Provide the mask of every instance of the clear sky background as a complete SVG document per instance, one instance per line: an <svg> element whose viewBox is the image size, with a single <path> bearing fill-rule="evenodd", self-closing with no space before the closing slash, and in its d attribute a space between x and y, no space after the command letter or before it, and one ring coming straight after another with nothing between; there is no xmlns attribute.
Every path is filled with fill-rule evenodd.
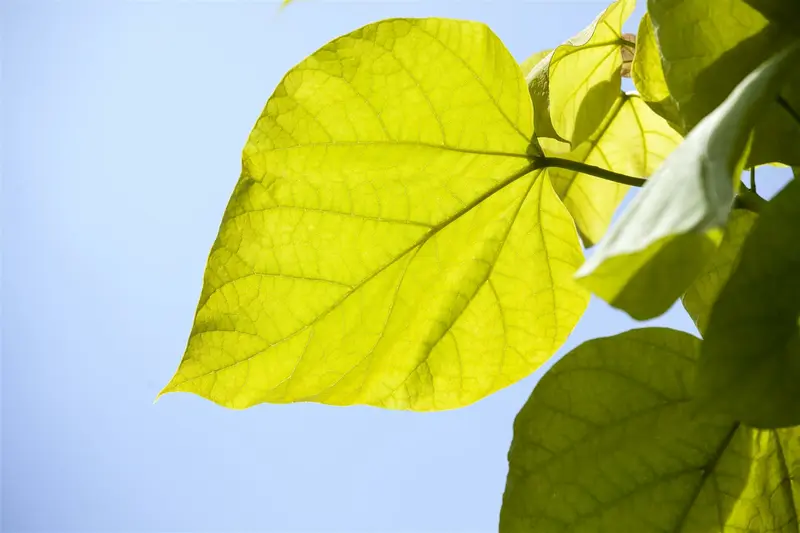
<svg viewBox="0 0 800 533"><path fill-rule="evenodd" d="M536 374L466 409L425 415L360 407L343 408L311 404L263 405L244 411L229 411L192 395L172 394L153 404L154 397L173 374L184 349L199 294L204 265L225 206L237 178L242 147L267 98L287 70L334 37L385 17L439 16L486 21L517 58L557 45L590 22L606 5L600 1L302 1L279 13L276 2L236 1L1 0L2 35L2 399L2 531L152 531L491 532L497 528L513 419L536 383ZM594 300L561 354L585 340L642 325ZM653 323L694 331L692 323L678 306ZM783 169L760 172L760 190L772 194L789 174ZM626 29L633 32L643 9L641 5Z"/></svg>

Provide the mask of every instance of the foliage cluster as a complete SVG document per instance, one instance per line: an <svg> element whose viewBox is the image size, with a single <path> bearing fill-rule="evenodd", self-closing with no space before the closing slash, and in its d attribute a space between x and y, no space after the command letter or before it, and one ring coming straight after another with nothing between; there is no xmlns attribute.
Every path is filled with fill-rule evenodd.
<svg viewBox="0 0 800 533"><path fill-rule="evenodd" d="M267 103L244 148L242 170L209 258L193 328L180 368L163 392L190 391L229 408L302 401L426 411L463 407L529 375L557 351L581 317L592 293L641 321L661 315L680 298L703 337L663 328L643 328L587 342L563 357L540 381L516 419L499 530L506 532L798 531L800 485L800 180L793 180L769 202L741 182L742 172L768 163L800 167L800 3L796 0L651 0L635 37L621 32L633 9L633 0L615 0L582 32L518 65L496 35L481 23L441 19L390 19L371 24L332 41L288 72ZM631 185L642 187L612 225L612 217ZM623 93L620 78L630 73L637 92Z"/></svg>

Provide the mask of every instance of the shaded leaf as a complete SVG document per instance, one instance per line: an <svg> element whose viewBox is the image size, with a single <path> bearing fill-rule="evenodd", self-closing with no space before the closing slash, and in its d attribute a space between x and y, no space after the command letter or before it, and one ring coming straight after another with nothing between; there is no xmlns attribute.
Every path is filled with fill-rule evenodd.
<svg viewBox="0 0 800 533"><path fill-rule="evenodd" d="M632 79L637 90L646 103L658 114L668 121L673 128L685 135L687 130L683 125L676 103L669 91L664 75L659 48L656 40L649 13L645 13L640 22L632 68Z"/></svg>
<svg viewBox="0 0 800 533"><path fill-rule="evenodd" d="M681 137L660 117L650 110L639 96L621 94L602 124L589 138L563 157L600 167L631 176L644 177L654 172L662 162L680 143ZM593 245L603 236L617 207L627 192L628 186L570 170L552 168L551 173L554 187L576 221L578 229L587 245Z"/></svg>
<svg viewBox="0 0 800 533"><path fill-rule="evenodd" d="M742 0L711 1L707 0L648 0L648 8L663 59L665 77L670 93L677 103L686 128L691 129L722 102L737 85L754 69L798 38L797 32L767 21L764 16ZM800 151L796 148L800 138L800 126L775 102L765 107L756 130L748 166L778 161L789 164L800 164ZM800 69L795 69L794 75L781 94L796 108L800 110Z"/></svg>
<svg viewBox="0 0 800 533"><path fill-rule="evenodd" d="M441 19L394 19L371 24L333 41L291 70L270 98L245 147L242 174L228 206L209 260L194 325L182 363L164 392L190 391L228 407L244 408L262 402L314 401L331 404L362 404L417 410L447 409L469 404L529 374L554 353L575 325L589 299L571 278L583 258L572 219L552 188L547 170L536 169L527 156L533 132L531 104L520 68L497 37L483 24Z"/></svg>
<svg viewBox="0 0 800 533"><path fill-rule="evenodd" d="M796 0L744 0L771 21L781 26L785 26L786 31L793 31L800 34L800 1Z"/></svg>
<svg viewBox="0 0 800 533"><path fill-rule="evenodd" d="M779 53L750 74L721 105L695 128L649 180L598 245L594 253L577 273L581 282L595 294L639 320L652 318L665 312L684 292L701 271L720 242L740 179L752 130L765 106L773 100L787 74L800 58L800 44Z"/></svg>
<svg viewBox="0 0 800 533"><path fill-rule="evenodd" d="M702 272L687 290L682 299L683 305L702 334L705 330L712 307L720 291L728 279L739 257L743 243L750 232L758 217L757 213L742 209L737 209L732 212L720 246L713 255L709 263L705 265Z"/></svg>
<svg viewBox="0 0 800 533"><path fill-rule="evenodd" d="M500 533L630 533L705 533L795 531L799 511L792 499L800 492L800 484L788 477L800 463L800 429L763 431L746 428L723 416L707 414L698 416L687 392L691 385L699 340L685 333L668 329L648 328L590 341L570 352L542 378L514 422L514 436L509 455L509 471L500 520Z"/></svg>
<svg viewBox="0 0 800 533"><path fill-rule="evenodd" d="M582 31L552 51L550 55L536 64L535 68L526 75L534 108L535 131L539 137L552 137L577 146L595 131L616 101L620 92L622 59L621 49L626 43L622 36L622 25L634 9L634 0L615 0L610 6Z"/></svg>
<svg viewBox="0 0 800 533"><path fill-rule="evenodd" d="M732 415L749 424L760 427L778 427L800 424L800 182L792 180L767 206L744 243L739 261L712 308L698 369L697 396L715 409Z"/></svg>

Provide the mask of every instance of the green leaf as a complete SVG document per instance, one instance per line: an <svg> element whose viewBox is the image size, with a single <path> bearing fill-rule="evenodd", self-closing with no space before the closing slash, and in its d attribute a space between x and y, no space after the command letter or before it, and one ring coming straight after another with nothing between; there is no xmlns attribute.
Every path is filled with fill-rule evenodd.
<svg viewBox="0 0 800 533"><path fill-rule="evenodd" d="M623 63L621 48L627 42L622 36L622 25L634 9L634 0L616 0L586 28L563 44L555 48L549 56L537 63L527 76L528 83L534 108L535 129L538 137L551 137L571 143L573 147L578 145L597 129L619 96L621 81L620 69Z"/></svg>
<svg viewBox="0 0 800 533"><path fill-rule="evenodd" d="M531 373L554 353L569 334L588 303L588 294L572 281L582 255L573 220L553 190L547 170L537 169L527 156L533 134L531 104L520 68L500 41L484 24L442 19L394 19L371 24L329 43L289 72L269 100L245 147L242 174L227 208L207 266L200 302L183 362L164 392L190 391L227 407L242 408L264 402L312 401L331 404L366 404L399 409L431 410L467 405Z"/></svg>
<svg viewBox="0 0 800 533"><path fill-rule="evenodd" d="M664 75L660 53L649 14L645 13L641 20L636 40L636 48L632 68L632 79L637 90L646 103L658 114L668 121L675 130L685 135L687 130L684 126L676 103L669 91Z"/></svg>
<svg viewBox="0 0 800 533"><path fill-rule="evenodd" d="M533 54L521 63L520 66L523 73L527 75L540 61L549 55L552 51L552 49L541 51Z"/></svg>
<svg viewBox="0 0 800 533"><path fill-rule="evenodd" d="M712 307L720 291L728 279L739 257L743 243L750 232L758 217L756 213L742 209L737 209L732 212L721 244L701 273L688 289L682 298L683 305L696 324L701 333L705 332Z"/></svg>
<svg viewBox="0 0 800 533"><path fill-rule="evenodd" d="M780 26L785 26L785 31L792 31L800 33L800 1L796 0L744 0L750 5L757 10L769 20Z"/></svg>
<svg viewBox="0 0 800 533"><path fill-rule="evenodd" d="M649 319L664 313L683 293L700 272L720 242L740 180L752 130L765 106L773 100L787 74L800 59L800 44L782 51L750 74L718 108L704 119L668 157L610 229L593 254L577 273L581 282L595 294L639 320Z"/></svg>
<svg viewBox="0 0 800 533"><path fill-rule="evenodd" d="M699 340L687 334L669 329L647 328L586 342L564 357L541 380L516 418L509 458L509 471L500 520L500 533L718 533L740 531L755 533L796 532L800 491L800 429L762 431L748 428L716 414L698 414L687 393L691 385Z"/></svg>
<svg viewBox="0 0 800 533"><path fill-rule="evenodd" d="M682 137L647 106L639 96L621 94L598 129L584 142L563 157L608 169L628 176L645 177L654 172L662 162L680 143ZM570 170L552 168L551 173L554 187L573 217L586 245L593 245L603 236L615 211L627 192L628 186Z"/></svg>
<svg viewBox="0 0 800 533"><path fill-rule="evenodd" d="M800 182L792 180L767 206L743 246L740 259L716 301L710 315L698 371L697 396L712 408L732 415L751 425L759 427L780 427L800 424Z"/></svg>
<svg viewBox="0 0 800 533"><path fill-rule="evenodd" d="M691 129L722 102L737 85L754 69L798 38L797 32L771 23L743 0L648 0L648 7L663 60L665 77L670 93L677 103L687 129ZM800 126L776 103L772 103L764 109L755 134L748 166L777 161L795 165L800 164L800 151L796 148L800 140ZM796 69L794 75L783 91L783 96L796 109L800 109L800 69Z"/></svg>

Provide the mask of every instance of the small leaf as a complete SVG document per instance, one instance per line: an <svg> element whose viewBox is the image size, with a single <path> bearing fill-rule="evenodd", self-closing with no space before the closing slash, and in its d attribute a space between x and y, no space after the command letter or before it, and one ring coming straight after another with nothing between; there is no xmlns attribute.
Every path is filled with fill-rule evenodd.
<svg viewBox="0 0 800 533"><path fill-rule="evenodd" d="M660 53L649 14L645 13L640 22L636 43L636 48L632 68L632 79L637 90L646 103L658 114L668 121L675 130L685 135L686 129L683 125L676 103L669 91L664 75Z"/></svg>
<svg viewBox="0 0 800 533"><path fill-rule="evenodd" d="M681 136L676 132L660 117L651 111L638 95L621 94L600 127L584 142L563 157L636 177L645 177L654 172L662 162L681 142ZM597 242L604 234L616 209L628 190L628 186L570 170L553 168L551 172L554 187L574 218L585 243L590 246Z"/></svg>
<svg viewBox="0 0 800 533"><path fill-rule="evenodd" d="M742 209L737 209L732 212L721 244L703 270L702 274L697 277L682 298L683 305L695 323L701 333L705 331L710 313L720 291L728 279L740 255L742 245L759 216L755 212Z"/></svg>
<svg viewBox="0 0 800 533"><path fill-rule="evenodd" d="M572 218L553 190L548 173L531 162L532 109L522 71L498 38L483 24L441 19L394 19L371 24L326 45L288 73L269 100L245 147L242 174L227 208L209 260L194 325L182 363L164 392L193 392L227 407L242 408L264 402L312 401L337 405L366 404L397 409L436 410L464 406L528 375L552 355L569 334L588 303L588 294L571 279L583 257Z"/></svg>
<svg viewBox="0 0 800 533"><path fill-rule="evenodd" d="M663 313L681 296L700 272L720 242L740 179L752 131L763 110L775 97L788 73L800 59L800 43L784 50L760 66L739 85L725 102L692 130L681 145L671 154L624 211L577 274L584 286L608 302L640 320L650 319Z"/></svg>
<svg viewBox="0 0 800 533"><path fill-rule="evenodd" d="M800 494L800 429L756 431L717 414L698 414L687 392L691 385L699 340L685 333L667 329L648 328L590 341L570 352L543 377L516 418L509 458L509 471L500 519L500 533L699 533L795 531L799 512L794 499Z"/></svg>
<svg viewBox="0 0 800 533"><path fill-rule="evenodd" d="M793 29L769 22L766 18L743 0L648 0L648 10L652 20L664 67L665 78L671 95L676 101L686 129L690 130L725 100L733 89L755 68L798 39L798 33ZM800 126L774 101L765 107L756 129L748 166L780 161L792 165L800 165ZM794 73L781 94L796 109L800 109L800 69L794 69Z"/></svg>
<svg viewBox="0 0 800 533"><path fill-rule="evenodd" d="M626 45L622 35L622 26L634 9L634 0L615 0L610 6L582 31L552 51L550 55L536 64L534 69L526 76L533 101L535 130L538 137L551 137L568 142L574 147L581 143L596 130L618 98L621 84L621 69L623 62L621 47Z"/></svg>
<svg viewBox="0 0 800 533"><path fill-rule="evenodd" d="M759 427L780 427L800 424L800 182L792 180L767 206L744 243L739 261L716 301L711 312L698 369L697 396L712 408L732 415L746 423Z"/></svg>
<svg viewBox="0 0 800 533"><path fill-rule="evenodd" d="M549 55L552 51L552 48L547 50L541 51L533 54L520 64L520 67L524 75L526 75L543 59Z"/></svg>

